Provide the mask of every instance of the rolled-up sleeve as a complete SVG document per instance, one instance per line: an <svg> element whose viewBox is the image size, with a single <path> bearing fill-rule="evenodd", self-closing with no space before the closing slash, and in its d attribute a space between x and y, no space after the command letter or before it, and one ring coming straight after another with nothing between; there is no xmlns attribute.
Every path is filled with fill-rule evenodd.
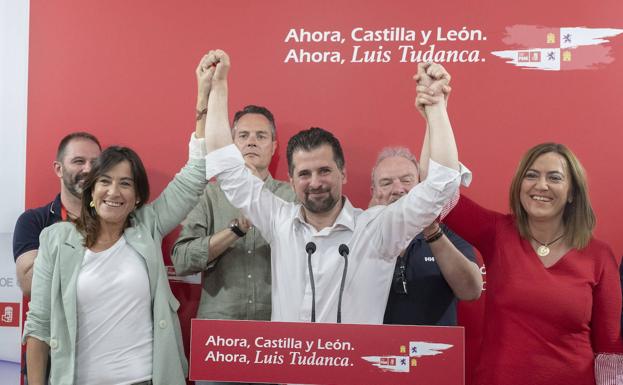
<svg viewBox="0 0 623 385"><path fill-rule="evenodd" d="M428 177L421 183L417 185L406 195L389 206L379 216L377 225L379 237L380 250L385 258L394 258L408 245L411 240L438 217L442 209L456 194L461 184L468 185L471 181L471 171L461 164L458 171L441 165L432 160L430 160Z"/></svg>
<svg viewBox="0 0 623 385"><path fill-rule="evenodd" d="M231 144L211 152L206 156L206 179L209 180L215 177L217 177L224 172L237 168L244 165L244 160L241 153L235 145Z"/></svg>
<svg viewBox="0 0 623 385"><path fill-rule="evenodd" d="M206 179L216 177L220 187L231 204L242 212L260 231L262 235L269 243L272 239L274 218L279 217L284 209L290 207L290 203L283 200L275 195L264 186L264 182L252 174L245 165L242 155L236 146L232 144L209 153L206 158Z"/></svg>
<svg viewBox="0 0 623 385"><path fill-rule="evenodd" d="M207 153L206 149L205 138L197 138L195 134L196 133L192 133L189 143L189 159L203 159Z"/></svg>
<svg viewBox="0 0 623 385"><path fill-rule="evenodd" d="M173 263L177 274L181 276L204 271L208 267L210 258L209 245L211 236L214 232L214 226L213 219L214 215L211 204L210 194L207 189L199 203L188 215L183 224L183 227L173 248L171 255L171 259Z"/></svg>
<svg viewBox="0 0 623 385"><path fill-rule="evenodd" d="M156 231L163 235L167 234L177 226L196 205L207 183L205 176L205 162L204 160L205 148L204 138L198 139L193 132L189 142L189 159L185 166L177 173L173 179L156 199L149 205L144 208L148 210L152 210L156 218ZM149 221L144 221L148 216L144 214L143 221L147 223ZM142 209L137 211L138 215L142 215Z"/></svg>
<svg viewBox="0 0 623 385"><path fill-rule="evenodd" d="M54 245L50 244L49 228L45 228L40 235L40 246L38 250L38 254L34 262L31 295L22 339L22 343L26 342L27 337L34 337L48 344L50 341L50 328L51 300L53 265L52 261Z"/></svg>

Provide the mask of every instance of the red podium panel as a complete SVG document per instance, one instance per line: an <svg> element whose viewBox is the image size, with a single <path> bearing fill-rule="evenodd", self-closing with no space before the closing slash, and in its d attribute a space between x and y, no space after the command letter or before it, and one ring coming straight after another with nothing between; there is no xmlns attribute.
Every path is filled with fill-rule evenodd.
<svg viewBox="0 0 623 385"><path fill-rule="evenodd" d="M190 380L202 380L239 382L360 385L370 384L449 385L464 385L464 329L457 327L334 324L248 321L203 320L193 319L191 323L190 362Z"/></svg>

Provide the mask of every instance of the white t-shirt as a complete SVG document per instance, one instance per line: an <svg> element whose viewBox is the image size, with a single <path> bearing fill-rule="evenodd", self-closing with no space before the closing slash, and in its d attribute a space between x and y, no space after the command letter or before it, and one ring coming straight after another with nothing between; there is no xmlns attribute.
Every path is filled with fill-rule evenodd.
<svg viewBox="0 0 623 385"><path fill-rule="evenodd" d="M76 352L76 383L92 385L130 384L151 379L152 375L153 324L152 317L150 288L146 265L142 257L121 237L113 246L106 250L99 252L86 251L77 282L77 294L78 328Z"/></svg>

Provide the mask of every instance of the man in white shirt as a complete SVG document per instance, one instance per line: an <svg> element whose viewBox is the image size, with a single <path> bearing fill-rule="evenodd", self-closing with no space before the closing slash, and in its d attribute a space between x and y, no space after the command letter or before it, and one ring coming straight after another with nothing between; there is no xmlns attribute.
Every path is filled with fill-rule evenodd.
<svg viewBox="0 0 623 385"><path fill-rule="evenodd" d="M431 161L428 178L392 205L375 207L365 211L353 207L347 198L342 195L342 187L346 182L345 161L339 141L328 131L318 128L301 131L289 140L287 154L290 182L300 203L288 203L276 197L263 187L263 183L246 168L239 150L233 145L227 115L227 76L230 58L221 50L209 53L215 56L216 67L209 99L206 123L207 178L216 176L227 198L251 220L271 246L272 268L272 319L279 321L303 321L334 322L340 317L344 323L382 323L396 257L423 228L431 223L457 191L461 176L456 147L444 103L427 106L426 111L430 125L429 148ZM443 98L442 87L448 82L440 66L426 64L424 79L430 86L430 98ZM315 244L315 251L309 259L306 245ZM351 251L347 257L343 256L346 247ZM338 310L340 299L344 306Z"/></svg>

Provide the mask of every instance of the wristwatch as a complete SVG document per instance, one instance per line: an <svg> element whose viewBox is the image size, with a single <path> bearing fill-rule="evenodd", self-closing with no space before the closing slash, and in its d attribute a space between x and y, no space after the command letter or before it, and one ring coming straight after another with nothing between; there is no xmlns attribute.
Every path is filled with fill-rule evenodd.
<svg viewBox="0 0 623 385"><path fill-rule="evenodd" d="M229 227L230 230L239 237L243 237L247 234L241 230L239 226L239 222L237 218L235 218L230 222Z"/></svg>

